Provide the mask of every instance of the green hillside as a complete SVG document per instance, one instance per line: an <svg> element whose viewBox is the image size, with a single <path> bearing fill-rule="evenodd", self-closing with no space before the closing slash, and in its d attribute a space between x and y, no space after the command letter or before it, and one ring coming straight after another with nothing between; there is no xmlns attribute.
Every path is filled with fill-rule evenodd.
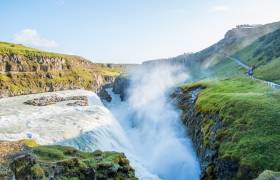
<svg viewBox="0 0 280 180"><path fill-rule="evenodd" d="M203 140L203 145L207 147L214 147L218 152L218 160L223 161L231 161L237 163L237 170L235 178L243 179L250 176L257 177L263 171L267 169L277 171L279 171L280 163L280 92L269 88L260 82L252 80L248 78L233 78L229 79L204 81L181 87L185 93L200 86L205 88L199 94L196 103L196 111L200 113L204 113L204 118L201 129ZM218 124L216 119L210 115L219 114L222 126L217 130ZM188 114L189 108L183 109L184 112ZM213 141L213 137L217 138Z"/></svg>
<svg viewBox="0 0 280 180"><path fill-rule="evenodd" d="M248 65L251 66L255 65L256 67L255 73L255 77L261 79L275 82L280 84L280 70L279 72L280 64L280 29L265 35L261 37L248 46L232 55L230 56L238 59ZM235 61L220 54L220 57L224 59L218 63L214 66L210 67L207 71L210 77L225 77L238 75L245 74L246 69L236 63Z"/></svg>
<svg viewBox="0 0 280 180"><path fill-rule="evenodd" d="M257 67L256 70L256 77L260 78L261 79L272 81L279 83L280 83L280 70L279 72L280 66L280 29L277 30L262 37L246 48L237 53L235 56L239 57L242 60L249 65L254 65Z"/></svg>

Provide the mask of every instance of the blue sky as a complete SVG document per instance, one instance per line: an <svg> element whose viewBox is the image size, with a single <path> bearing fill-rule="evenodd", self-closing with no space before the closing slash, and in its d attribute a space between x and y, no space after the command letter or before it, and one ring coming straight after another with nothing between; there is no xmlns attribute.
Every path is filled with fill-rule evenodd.
<svg viewBox="0 0 280 180"><path fill-rule="evenodd" d="M224 0L117 0L5 0L0 1L0 14L1 20L0 37L0 41L16 42L51 51L74 54L83 56L97 62L134 63L139 63L145 60L175 56L187 52L194 52L202 49L212 44L222 38L226 31L234 27L238 24L262 24L276 21L280 21L280 0L233 0L235 1Z"/></svg>

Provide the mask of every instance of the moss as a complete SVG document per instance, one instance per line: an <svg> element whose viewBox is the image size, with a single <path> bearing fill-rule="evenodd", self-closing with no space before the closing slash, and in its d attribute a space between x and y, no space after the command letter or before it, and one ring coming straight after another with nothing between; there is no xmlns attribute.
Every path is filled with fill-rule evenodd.
<svg viewBox="0 0 280 180"><path fill-rule="evenodd" d="M202 142L206 145L209 145L209 141L210 137L212 134L212 133L211 129L214 124L214 121L210 119L204 119L203 122L203 129L202 127L203 138L204 142Z"/></svg>
<svg viewBox="0 0 280 180"><path fill-rule="evenodd" d="M210 166L209 164L206 170L206 173L209 179L210 178L211 179L213 173L215 168L214 165L210 164Z"/></svg>
<svg viewBox="0 0 280 180"><path fill-rule="evenodd" d="M40 146L33 149L33 150L36 155L41 159L47 161L56 161L66 159L66 157L63 152L64 151L62 151L58 148L57 148L50 146Z"/></svg>
<svg viewBox="0 0 280 180"><path fill-rule="evenodd" d="M33 152L36 156L39 161L47 162L48 163L55 164L64 168L64 173L58 176L57 175L57 179L68 179L76 177L79 177L79 179L85 179L85 172L91 169L95 169L96 173L96 177L104 177L107 179L116 179L112 177L120 177L121 180L126 177L134 179L134 171L130 165L128 160L123 154L115 152L103 152L99 151L91 152L83 152L71 147L68 147L56 145L51 145L49 146L41 146L33 148Z"/></svg>
<svg viewBox="0 0 280 180"><path fill-rule="evenodd" d="M29 139L22 139L24 140L20 140L19 143L21 143L26 146L30 148L38 147L39 146L35 140Z"/></svg>
<svg viewBox="0 0 280 180"><path fill-rule="evenodd" d="M246 171L241 169L247 169L252 172L255 176L266 169L279 170L280 164L280 108L280 92L269 88L260 82L245 78L241 78L226 79L219 81L213 81L205 82L209 85L203 91L199 93L196 103L196 107L197 111L209 114L219 114L222 120L223 127L217 131L217 140L219 144L219 158L225 160L229 159L238 161L240 167L239 172L240 176L245 176ZM202 130L206 137L205 141L207 144L207 137L209 137L209 129L211 126L211 121L208 120L203 123L203 128Z"/></svg>
<svg viewBox="0 0 280 180"><path fill-rule="evenodd" d="M31 169L31 175L33 178L34 179L43 179L44 175L44 171L42 167L39 166L41 165L36 164L32 166Z"/></svg>
<svg viewBox="0 0 280 180"><path fill-rule="evenodd" d="M0 55L21 55L29 57L39 56L44 57L63 57L63 55L61 54L49 52L41 51L37 49L24 46L20 44L16 44L5 42L0 42Z"/></svg>

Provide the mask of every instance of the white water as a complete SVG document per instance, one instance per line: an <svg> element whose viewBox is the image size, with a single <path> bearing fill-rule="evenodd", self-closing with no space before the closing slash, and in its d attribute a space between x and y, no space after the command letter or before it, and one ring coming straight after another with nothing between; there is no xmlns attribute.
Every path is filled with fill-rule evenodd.
<svg viewBox="0 0 280 180"><path fill-rule="evenodd" d="M180 112L171 104L169 97L170 90L176 85L186 80L188 74L184 74L179 67L167 65L159 65L151 67L145 66L134 71L131 74L132 82L128 92L129 96L127 102L120 102L119 96L114 95L109 89L109 91L113 98L113 102L106 104L115 116L120 122L123 128L127 133L128 137L134 148L134 154L143 162L145 167L146 167L163 179L170 180L192 180L199 179L200 170L199 165L192 147L190 139L186 135L185 129L180 120Z"/></svg>
<svg viewBox="0 0 280 180"><path fill-rule="evenodd" d="M107 104L113 114L105 107L95 93L83 90L72 90L53 93L46 93L6 98L0 99L0 140L15 140L29 138L33 138L40 144L60 144L73 146L86 151L92 151L97 149L124 152L129 159L136 172L137 178L145 180L163 179L170 180L188 180L199 179L199 166L192 149L190 140L186 136L183 126L180 122L179 113L168 100L168 91L177 84L186 79L186 74L179 73L178 68L171 67L162 67L154 69L146 68L134 72L133 81L130 91L130 95L127 102L121 102L118 96L111 93L113 97L113 101ZM26 105L22 102L38 97L50 95L55 95L62 96L85 95L89 97L89 106L79 107L67 106L68 101L42 107Z"/></svg>
<svg viewBox="0 0 280 180"><path fill-rule="evenodd" d="M123 152L127 155L132 165L136 170L136 175L143 179L157 179L156 175L151 174L143 165L142 163L133 153L131 144L127 138L126 134L123 130L118 121L114 118L110 112L103 104L95 93L83 90L71 90L67 91L64 91L52 93L46 93L14 97L0 99L0 140L17 140L30 138L35 139L40 145L55 144L69 145L85 151L91 151L99 149L103 150ZM78 107L68 106L66 105L69 101L41 107L22 104L27 100L42 96L55 95L66 97L69 96L74 96L85 95L89 97L89 102L90 106Z"/></svg>

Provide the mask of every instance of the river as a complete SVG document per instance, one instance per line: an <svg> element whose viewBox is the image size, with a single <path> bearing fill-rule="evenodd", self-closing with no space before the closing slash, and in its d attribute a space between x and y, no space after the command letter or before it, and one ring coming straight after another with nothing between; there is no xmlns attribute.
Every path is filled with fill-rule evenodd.
<svg viewBox="0 0 280 180"><path fill-rule="evenodd" d="M92 92L83 90L72 90L48 93L35 94L15 97L4 98L0 99L0 140L15 140L29 138L35 139L40 144L58 144L72 146L85 151L93 151L97 149L103 150L124 152L129 159L136 172L137 178L145 180L161 179L172 180L199 179L200 170L199 165L190 140L186 135L186 131L180 120L180 113L171 102L168 96L173 87L186 79L187 75L172 67L163 67L155 69L146 68L138 70L133 73L131 86L129 89L128 101L121 102L119 96L112 93L111 89L108 90L112 97L112 101L104 105L96 94ZM64 97L76 95L88 96L89 100L89 106L68 106L66 101L46 106L33 106L24 104L25 101L38 97L55 95Z"/></svg>

